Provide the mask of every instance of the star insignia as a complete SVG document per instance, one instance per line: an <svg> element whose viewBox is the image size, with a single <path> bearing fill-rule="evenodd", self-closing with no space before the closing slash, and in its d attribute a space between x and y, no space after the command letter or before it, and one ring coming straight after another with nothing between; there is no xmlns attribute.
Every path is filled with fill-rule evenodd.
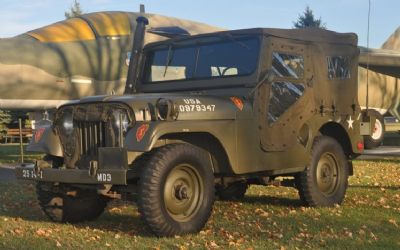
<svg viewBox="0 0 400 250"><path fill-rule="evenodd" d="M353 129L353 127L354 119L353 121L351 115L350 117L347 121L349 130L350 128Z"/></svg>

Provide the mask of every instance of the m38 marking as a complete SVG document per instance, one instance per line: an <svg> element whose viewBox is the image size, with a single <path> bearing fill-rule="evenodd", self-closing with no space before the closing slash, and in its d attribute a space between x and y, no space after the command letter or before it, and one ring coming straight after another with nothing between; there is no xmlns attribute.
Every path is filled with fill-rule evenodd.
<svg viewBox="0 0 400 250"><path fill-rule="evenodd" d="M103 173L98 173L97 176L97 181L100 182L112 182L112 176L111 174Z"/></svg>

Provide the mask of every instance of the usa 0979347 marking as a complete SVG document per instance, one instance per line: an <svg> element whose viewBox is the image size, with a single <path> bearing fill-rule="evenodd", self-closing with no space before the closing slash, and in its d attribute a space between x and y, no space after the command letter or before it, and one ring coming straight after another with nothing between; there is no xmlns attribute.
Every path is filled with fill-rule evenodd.
<svg viewBox="0 0 400 250"><path fill-rule="evenodd" d="M203 104L202 103L199 99L189 98L191 99L183 99L183 100L185 104L183 105L179 105L179 111L182 112L214 112L215 110L216 105L212 104L207 105Z"/></svg>

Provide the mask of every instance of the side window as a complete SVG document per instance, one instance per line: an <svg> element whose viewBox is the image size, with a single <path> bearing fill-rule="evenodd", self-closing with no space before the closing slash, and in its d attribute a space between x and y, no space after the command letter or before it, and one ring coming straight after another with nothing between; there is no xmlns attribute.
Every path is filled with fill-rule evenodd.
<svg viewBox="0 0 400 250"><path fill-rule="evenodd" d="M268 117L267 117L269 125L271 125L279 119L292 105L296 103L299 98L304 94L305 88L303 84L296 84L286 81L282 81L278 82L272 82L269 100L269 106Z"/></svg>
<svg viewBox="0 0 400 250"><path fill-rule="evenodd" d="M327 57L328 73L328 78L332 80L335 79L343 80L345 79L349 79L351 78L350 67L350 58L347 56L329 56L331 57Z"/></svg>
<svg viewBox="0 0 400 250"><path fill-rule="evenodd" d="M303 56L276 52L273 52L272 70L273 70L276 75L280 77L287 77L292 78L299 79L303 78L304 74L304 60Z"/></svg>
<svg viewBox="0 0 400 250"><path fill-rule="evenodd" d="M196 70L195 78L208 78L230 76L237 76L250 75L255 71L258 62L257 60L259 52L259 42L257 39L247 38L246 39L234 40L230 40L220 43L200 45L199 48L198 60Z"/></svg>

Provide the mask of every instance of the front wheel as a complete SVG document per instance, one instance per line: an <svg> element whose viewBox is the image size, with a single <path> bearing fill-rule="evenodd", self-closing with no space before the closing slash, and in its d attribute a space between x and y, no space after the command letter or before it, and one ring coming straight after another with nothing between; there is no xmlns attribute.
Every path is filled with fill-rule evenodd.
<svg viewBox="0 0 400 250"><path fill-rule="evenodd" d="M169 236L186 234L198 232L203 228L211 213L214 200L214 177L208 153L200 148L187 144L171 144L163 147L157 150L151 155L149 160L144 167L139 180L139 191L138 204L139 210L144 220L153 232L159 236Z"/></svg>
<svg viewBox="0 0 400 250"><path fill-rule="evenodd" d="M348 184L349 169L349 165L342 148L336 140L330 137L325 136L321 136L316 138L313 145L311 162L307 168L296 176L296 185L298 189L301 200L308 206L332 206L343 202Z"/></svg>

